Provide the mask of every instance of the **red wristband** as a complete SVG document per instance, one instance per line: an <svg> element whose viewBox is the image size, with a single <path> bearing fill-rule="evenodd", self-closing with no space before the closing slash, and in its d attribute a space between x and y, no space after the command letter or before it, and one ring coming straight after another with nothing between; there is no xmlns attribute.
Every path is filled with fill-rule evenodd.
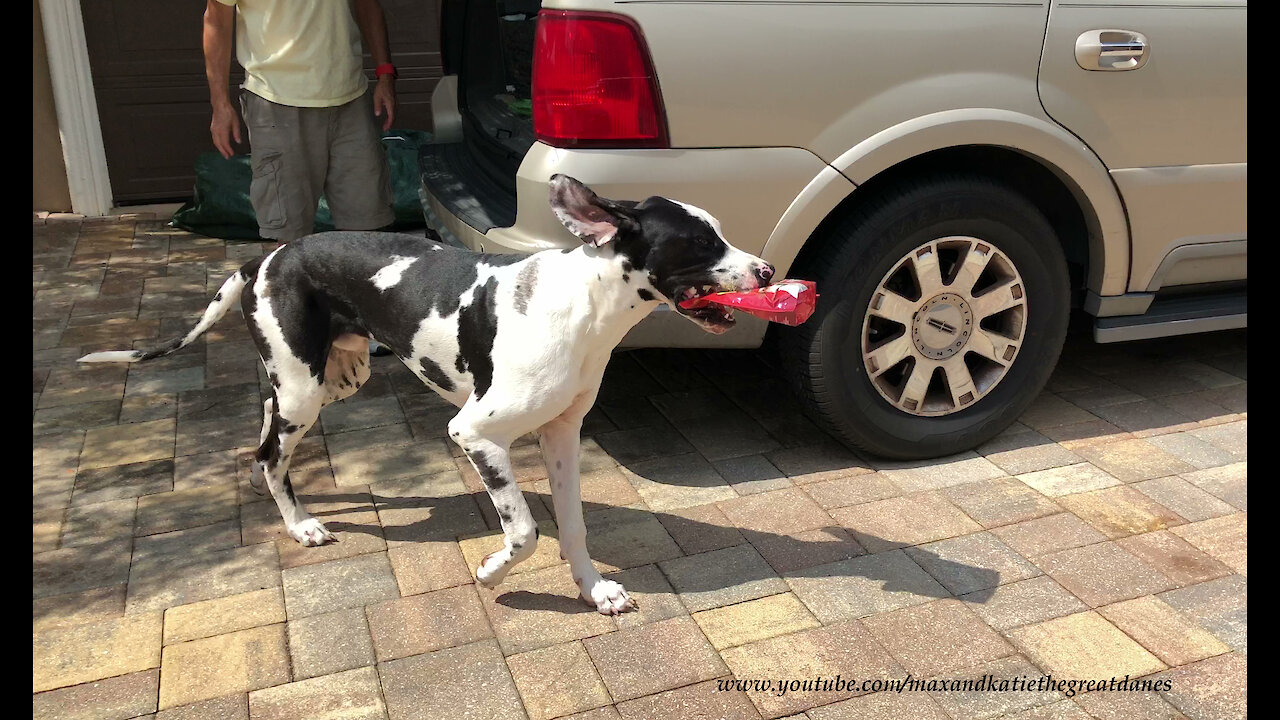
<svg viewBox="0 0 1280 720"><path fill-rule="evenodd" d="M380 78L384 75L391 75L393 78L398 77L398 73L393 63L384 63L376 66L375 71L375 76Z"/></svg>

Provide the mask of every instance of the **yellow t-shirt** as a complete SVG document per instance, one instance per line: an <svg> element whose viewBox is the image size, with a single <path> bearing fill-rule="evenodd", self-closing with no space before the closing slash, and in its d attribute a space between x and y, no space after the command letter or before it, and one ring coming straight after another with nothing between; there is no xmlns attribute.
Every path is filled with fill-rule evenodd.
<svg viewBox="0 0 1280 720"><path fill-rule="evenodd" d="M243 88L275 103L299 107L330 107L344 104L362 95L368 83L363 71L361 37L349 0L218 0L237 9L236 34L237 58L247 73Z"/></svg>

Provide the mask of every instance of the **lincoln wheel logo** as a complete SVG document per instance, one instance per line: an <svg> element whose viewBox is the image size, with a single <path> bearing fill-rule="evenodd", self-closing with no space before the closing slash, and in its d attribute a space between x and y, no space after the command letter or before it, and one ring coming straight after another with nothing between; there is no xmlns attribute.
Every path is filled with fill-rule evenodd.
<svg viewBox="0 0 1280 720"><path fill-rule="evenodd" d="M927 324L937 330L953 335L957 332L957 328L946 322L935 318L928 318Z"/></svg>

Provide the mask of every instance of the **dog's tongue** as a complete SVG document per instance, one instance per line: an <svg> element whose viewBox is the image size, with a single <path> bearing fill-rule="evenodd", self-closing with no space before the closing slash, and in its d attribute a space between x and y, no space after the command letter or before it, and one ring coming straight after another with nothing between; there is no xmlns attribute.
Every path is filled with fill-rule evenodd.
<svg viewBox="0 0 1280 720"><path fill-rule="evenodd" d="M737 309L773 322L789 325L798 325L806 321L813 313L817 298L816 285L813 281L788 279L757 290L748 291L716 293L684 300L679 303L681 308L694 309L714 304Z"/></svg>

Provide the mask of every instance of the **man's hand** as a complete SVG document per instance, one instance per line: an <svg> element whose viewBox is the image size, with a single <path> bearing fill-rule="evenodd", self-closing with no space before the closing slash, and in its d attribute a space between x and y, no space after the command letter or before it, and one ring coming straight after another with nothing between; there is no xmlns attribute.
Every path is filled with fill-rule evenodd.
<svg viewBox="0 0 1280 720"><path fill-rule="evenodd" d="M241 136L239 120L229 100L214 104L210 129L214 145L224 158L229 158L234 154L233 139L238 145L241 141Z"/></svg>
<svg viewBox="0 0 1280 720"><path fill-rule="evenodd" d="M376 66L391 63L385 19L379 0L355 0L354 17L360 29L365 48L371 55ZM379 77L374 91L373 102L375 116L383 118L382 128L384 132L390 129L394 121L396 108L395 79L394 75L384 75Z"/></svg>
<svg viewBox="0 0 1280 720"><path fill-rule="evenodd" d="M238 144L241 140L239 121L228 96L230 58L234 34L236 12L234 7L215 0L208 0L203 19L203 51L213 113L210 129L213 142L218 151L227 159L234 154L232 139Z"/></svg>
<svg viewBox="0 0 1280 720"><path fill-rule="evenodd" d="M394 85L395 79L393 75L384 75L378 78L373 97L374 112L377 117L384 117L382 128L384 132L390 129L393 123L397 104Z"/></svg>

